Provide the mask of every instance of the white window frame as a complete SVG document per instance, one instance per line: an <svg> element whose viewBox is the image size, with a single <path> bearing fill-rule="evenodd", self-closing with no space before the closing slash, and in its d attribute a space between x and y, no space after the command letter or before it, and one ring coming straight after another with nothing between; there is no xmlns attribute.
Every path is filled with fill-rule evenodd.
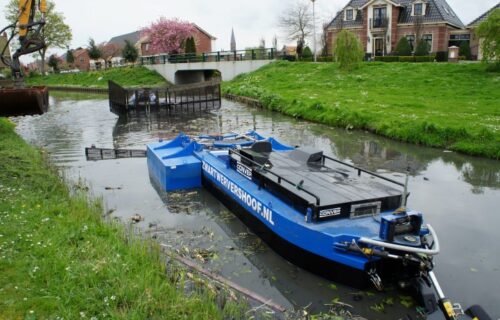
<svg viewBox="0 0 500 320"><path fill-rule="evenodd" d="M424 16L426 15L426 3L423 1L415 1L412 5L412 9L411 16ZM416 14L415 11L415 7L417 4L421 4L422 8L421 14L419 15Z"/></svg>
<svg viewBox="0 0 500 320"><path fill-rule="evenodd" d="M429 53L433 52L433 39L434 41L433 33L426 33L422 35L422 40L423 40L425 36L430 36L431 40L430 38L430 44Z"/></svg>
<svg viewBox="0 0 500 320"><path fill-rule="evenodd" d="M357 10L354 9L356 8L350 7L346 7L344 10L344 15L343 13L344 19L344 21L355 21L356 19L357 14ZM347 19L347 11L350 11L348 10L352 10L352 19Z"/></svg>

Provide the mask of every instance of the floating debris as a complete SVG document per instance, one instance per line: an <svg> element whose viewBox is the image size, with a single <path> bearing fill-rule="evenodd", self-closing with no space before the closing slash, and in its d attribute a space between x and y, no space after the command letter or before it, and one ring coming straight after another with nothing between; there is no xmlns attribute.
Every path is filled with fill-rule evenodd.
<svg viewBox="0 0 500 320"><path fill-rule="evenodd" d="M120 190L123 188L121 187L111 187L107 186L106 188L105 186L105 190Z"/></svg>
<svg viewBox="0 0 500 320"><path fill-rule="evenodd" d="M144 218L139 214L134 214L131 218L131 219L133 223L137 223L144 220Z"/></svg>

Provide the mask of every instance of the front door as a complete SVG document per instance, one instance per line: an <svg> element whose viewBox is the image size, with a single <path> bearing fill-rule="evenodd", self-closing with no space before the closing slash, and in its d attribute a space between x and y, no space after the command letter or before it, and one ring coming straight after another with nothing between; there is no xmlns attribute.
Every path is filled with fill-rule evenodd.
<svg viewBox="0 0 500 320"><path fill-rule="evenodd" d="M384 52L384 47L383 49L384 43L383 38L375 38L374 47L375 47L374 50L376 56L383 56Z"/></svg>

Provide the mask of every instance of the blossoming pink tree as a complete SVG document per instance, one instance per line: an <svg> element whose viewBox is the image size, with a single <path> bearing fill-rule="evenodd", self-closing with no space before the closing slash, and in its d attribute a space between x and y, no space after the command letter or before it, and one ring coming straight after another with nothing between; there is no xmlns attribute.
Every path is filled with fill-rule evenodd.
<svg viewBox="0 0 500 320"><path fill-rule="evenodd" d="M154 54L163 53L180 53L184 50L183 45L185 40L193 35L195 31L195 28L193 24L188 22L182 21L176 18L174 19L167 19L162 16L157 21L152 23L149 27L144 28L141 33L141 37L148 37L150 40L150 49Z"/></svg>

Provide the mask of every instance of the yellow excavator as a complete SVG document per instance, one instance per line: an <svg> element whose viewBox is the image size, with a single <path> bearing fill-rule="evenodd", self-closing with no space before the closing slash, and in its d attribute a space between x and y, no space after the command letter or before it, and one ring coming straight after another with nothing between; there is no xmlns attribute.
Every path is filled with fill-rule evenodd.
<svg viewBox="0 0 500 320"><path fill-rule="evenodd" d="M17 21L1 30L0 35L8 34L4 47L0 47L0 60L12 70L12 80L1 80L0 85L0 116L6 117L11 116L19 116L39 114L45 113L48 109L48 89L45 87L25 87L23 68L20 61L21 56L39 51L47 46L43 39L43 31L45 24L45 16L47 9L46 0L19 0L19 8ZM14 52L11 58L8 49L11 43L17 36L19 39L19 46ZM35 16L38 10L41 14L37 22Z"/></svg>

